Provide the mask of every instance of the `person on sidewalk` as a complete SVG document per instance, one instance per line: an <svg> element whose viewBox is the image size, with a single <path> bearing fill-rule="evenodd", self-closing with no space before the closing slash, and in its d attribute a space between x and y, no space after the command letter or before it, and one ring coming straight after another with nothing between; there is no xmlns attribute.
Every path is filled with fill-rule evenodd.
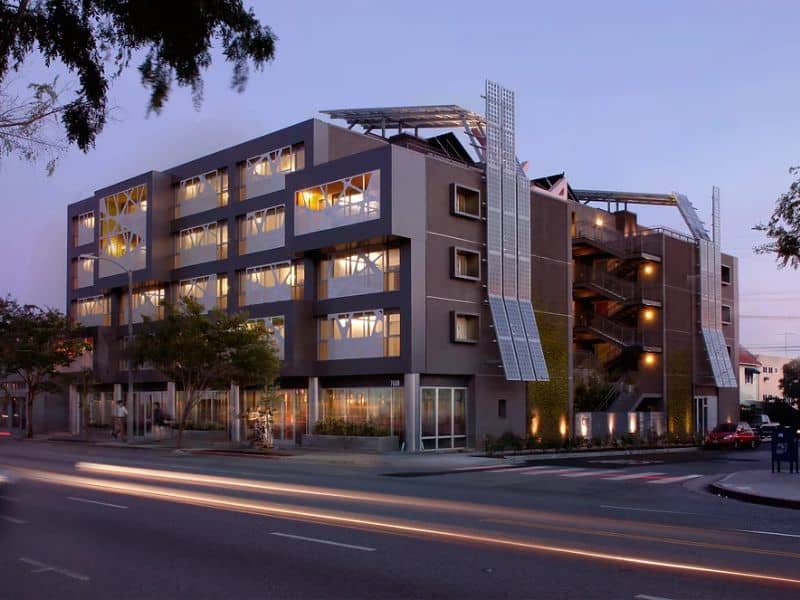
<svg viewBox="0 0 800 600"><path fill-rule="evenodd" d="M165 423L165 415L159 402L155 402L153 406L153 434L155 439L159 440L163 439L163 435Z"/></svg>
<svg viewBox="0 0 800 600"><path fill-rule="evenodd" d="M123 401L119 401L114 408L113 417L114 422L113 425L113 437L116 439L121 436L123 440L126 440L126 429L128 412Z"/></svg>

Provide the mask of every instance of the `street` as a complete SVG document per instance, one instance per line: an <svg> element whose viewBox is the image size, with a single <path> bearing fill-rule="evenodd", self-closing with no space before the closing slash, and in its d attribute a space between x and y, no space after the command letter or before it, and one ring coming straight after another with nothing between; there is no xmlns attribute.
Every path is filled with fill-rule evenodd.
<svg viewBox="0 0 800 600"><path fill-rule="evenodd" d="M707 482L739 469L769 468L769 445L757 451L703 452L531 461L517 467L434 474L379 464L328 464L321 461L189 454L56 443L1 440L0 465L11 469L20 479L0 500L0 559L3 565L2 598L398 598L636 598L640 599L739 598L797 598L800 593L800 512L723 499L706 492Z"/></svg>

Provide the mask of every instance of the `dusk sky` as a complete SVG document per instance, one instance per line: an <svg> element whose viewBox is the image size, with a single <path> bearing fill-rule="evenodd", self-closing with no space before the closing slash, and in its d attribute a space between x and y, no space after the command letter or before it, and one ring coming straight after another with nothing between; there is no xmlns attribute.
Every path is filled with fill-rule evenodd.
<svg viewBox="0 0 800 600"><path fill-rule="evenodd" d="M229 90L230 67L218 58L205 77L205 102L196 111L186 90L175 90L161 116L145 117L146 94L134 65L110 90L113 118L87 155L73 148L62 158L53 176L46 177L44 166L3 158L0 167L5 214L2 223L6 258L0 265L2 289L23 301L65 308L67 205L105 186L149 170L161 170L317 115L320 109L398 105L457 104L482 112L484 79L492 79L517 92L518 153L532 177L565 171L573 187L648 192L680 191L688 195L709 225L711 185L721 187L723 250L740 257L741 342L755 352L782 354L785 341L800 355L800 272L777 269L773 257L753 256L752 247L764 239L750 227L769 218L776 198L790 186L789 166L800 163L799 79L798 75L800 2L557 2L374 2L251 2L257 14L279 37L275 62L259 73L253 73L244 94ZM639 211L642 223L685 229L675 209ZM48 74L33 62L24 76L45 80Z"/></svg>

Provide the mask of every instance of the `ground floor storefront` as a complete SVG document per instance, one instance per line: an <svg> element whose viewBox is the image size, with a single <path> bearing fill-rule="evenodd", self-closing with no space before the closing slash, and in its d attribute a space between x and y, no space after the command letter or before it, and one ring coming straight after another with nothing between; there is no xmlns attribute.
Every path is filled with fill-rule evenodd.
<svg viewBox="0 0 800 600"><path fill-rule="evenodd" d="M525 432L527 422L524 383L507 382L502 378L483 379L479 377L420 374L388 374L384 376L312 377L281 380L277 388L268 390L239 389L236 385L225 390L203 391L185 419L186 430L197 435L243 443L254 438L259 418L268 418L275 447L290 447L302 444L303 438L320 430L338 430L374 436L397 437L399 449L406 451L444 451L479 447L487 434L500 435L506 431ZM185 394L172 383L148 385L151 389L134 388L132 407L132 433L135 438L150 439L172 435L185 406ZM75 387L70 388L70 423L73 431L78 432L84 418L90 426L111 426L114 407L126 397L126 386L117 384L91 392L85 398L85 414L80 407L80 398ZM160 428L154 418L157 408L167 417L168 425Z"/></svg>

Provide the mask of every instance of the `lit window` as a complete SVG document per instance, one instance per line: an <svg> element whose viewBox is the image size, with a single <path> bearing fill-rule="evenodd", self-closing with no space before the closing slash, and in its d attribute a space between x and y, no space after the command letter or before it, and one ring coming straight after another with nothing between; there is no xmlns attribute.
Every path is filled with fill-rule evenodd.
<svg viewBox="0 0 800 600"><path fill-rule="evenodd" d="M480 218L481 211L480 202L480 191L456 184L452 184L451 189L453 203L452 208L453 213L460 216L464 216L474 218Z"/></svg>
<svg viewBox="0 0 800 600"><path fill-rule="evenodd" d="M452 276L456 278L479 280L481 275L480 264L480 252L460 248L453 248L453 265Z"/></svg>

